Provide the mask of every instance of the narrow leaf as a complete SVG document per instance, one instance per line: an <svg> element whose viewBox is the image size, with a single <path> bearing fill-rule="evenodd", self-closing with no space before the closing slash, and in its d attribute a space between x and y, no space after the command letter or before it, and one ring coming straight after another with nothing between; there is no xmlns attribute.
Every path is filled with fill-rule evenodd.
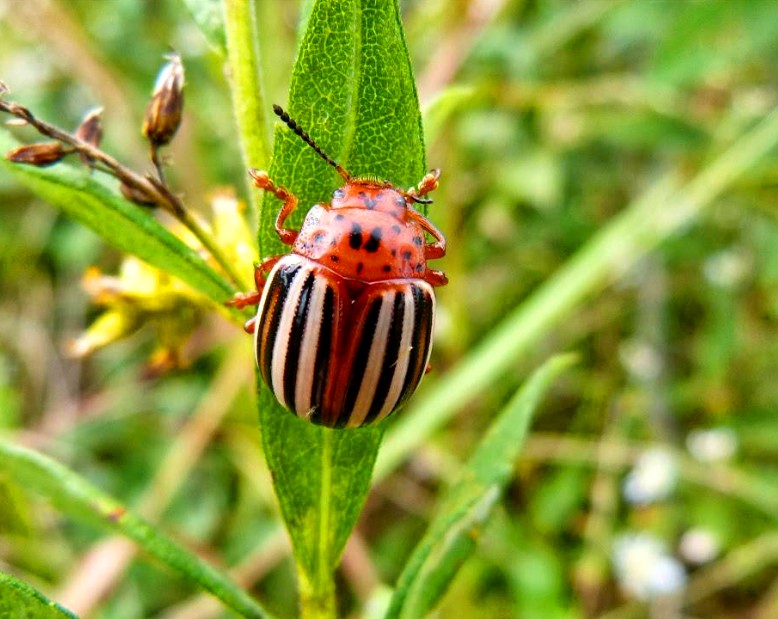
<svg viewBox="0 0 778 619"><path fill-rule="evenodd" d="M322 148L355 175L374 175L406 187L417 183L425 172L423 139L416 92L396 2L376 2L372 0L318 0L312 5L293 74L288 110ZM381 427L334 431L316 427L295 418L281 408L263 386L259 400L264 448L273 475L276 493L291 538L300 573L303 604L325 604L321 599L331 594L333 573L369 489L371 473L382 435ZM279 123L276 128L274 157L270 177L294 193L301 203L291 225L299 224L310 205L327 200L343 180L289 129ZM284 252L273 227L280 204L273 196L264 197L259 241L262 255Z"/></svg>
<svg viewBox="0 0 778 619"><path fill-rule="evenodd" d="M537 409L541 399L557 376L574 361L574 355L561 355L551 359L533 374L494 422L468 462L461 478L445 495L427 532L412 554L398 582L387 617L423 617L435 607L460 567L473 551L479 534L511 477L514 463L521 450L533 412Z"/></svg>
<svg viewBox="0 0 778 619"><path fill-rule="evenodd" d="M0 572L0 617L7 618L16 618L33 617L37 619L77 619L75 615L54 602L48 599L40 592L23 582L7 574Z"/></svg>
<svg viewBox="0 0 778 619"><path fill-rule="evenodd" d="M32 489L51 500L59 509L76 517L120 533L136 542L143 550L197 585L211 592L225 604L247 617L259 618L269 616L267 612L226 575L166 536L137 515L128 511L117 500L101 491L85 479L62 465L41 454L0 439L0 469L22 486Z"/></svg>
<svg viewBox="0 0 778 619"><path fill-rule="evenodd" d="M11 163L0 155L0 168L8 171L40 197L91 229L119 250L132 254L182 280L220 306L235 293L227 281L205 262L202 257L157 221L151 213L125 200L95 179L86 171L63 164L42 168ZM10 151L16 144L7 132L0 130L0 154Z"/></svg>
<svg viewBox="0 0 778 619"><path fill-rule="evenodd" d="M377 176L404 187L416 184L426 171L423 136L417 94L396 1L378 2L371 0L317 0L313 5L301 43L292 78L288 111L325 151L355 176L364 175ZM276 127L274 155L270 171L272 179L293 191L299 200L300 206L292 221L300 224L308 207L318 202L328 201L332 193L342 182L338 175L295 135L279 123ZM266 195L261 221L260 247L263 256L283 250L274 229L275 218L279 205L276 199Z"/></svg>

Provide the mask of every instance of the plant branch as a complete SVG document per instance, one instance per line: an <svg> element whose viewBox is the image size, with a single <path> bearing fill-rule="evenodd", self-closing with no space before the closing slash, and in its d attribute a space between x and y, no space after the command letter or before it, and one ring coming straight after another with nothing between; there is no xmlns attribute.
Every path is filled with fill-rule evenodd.
<svg viewBox="0 0 778 619"><path fill-rule="evenodd" d="M69 146L93 165L115 177L134 194L141 197L151 205L161 208L170 213L192 232L236 286L240 289L247 289L247 285L200 222L188 211L179 197L169 190L167 186L153 178L144 176L132 170L104 151L68 132L37 118L29 109L15 102L3 100L2 95L8 90L0 84L0 110L20 119L37 130L42 135L52 138Z"/></svg>

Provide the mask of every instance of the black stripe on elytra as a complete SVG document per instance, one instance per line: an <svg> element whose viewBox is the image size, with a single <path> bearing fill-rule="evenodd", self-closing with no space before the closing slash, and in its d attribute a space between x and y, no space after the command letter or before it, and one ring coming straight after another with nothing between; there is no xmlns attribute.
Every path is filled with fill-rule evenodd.
<svg viewBox="0 0 778 619"><path fill-rule="evenodd" d="M375 333L375 329L383 303L383 299L379 297L371 302L365 310L365 318L358 323L361 328L361 332L357 333L358 341L350 367L351 372L341 415L337 422L337 427L341 427L347 423L349 418L354 412L354 408L365 374Z"/></svg>
<svg viewBox="0 0 778 619"><path fill-rule="evenodd" d="M376 417L387 402L388 393L393 379L398 369L399 354L405 320L413 318L405 316L405 296L408 291L396 291L383 361L382 369L370 409L363 423L371 423Z"/></svg>
<svg viewBox="0 0 778 619"><path fill-rule="evenodd" d="M412 292L414 299L414 307L413 316L414 322L411 342L412 352L412 358L409 364L404 384L397 406L398 407L416 390L426 368L426 362L431 340L432 316L433 301L428 291L420 286L412 285Z"/></svg>
<svg viewBox="0 0 778 619"><path fill-rule="evenodd" d="M352 223L352 229L349 235L349 244L352 249L359 249L362 245L362 229L360 225L356 223Z"/></svg>
<svg viewBox="0 0 778 619"><path fill-rule="evenodd" d="M294 313L290 330L286 356L283 361L284 365L283 379L284 399L290 410L297 412L295 398L297 375L305 332L305 325L311 302L311 294L315 281L315 273L308 271L300 291L295 308L287 307L287 311L293 311Z"/></svg>
<svg viewBox="0 0 778 619"><path fill-rule="evenodd" d="M335 291L332 286L328 284L325 292L320 319L320 326L319 337L316 343L316 356L314 366L314 376L312 382L311 402L314 409L311 415L311 421L315 423L321 422L323 400L326 386L330 378L329 374L334 330L334 324L336 319L335 308Z"/></svg>
<svg viewBox="0 0 778 619"><path fill-rule="evenodd" d="M265 308L272 307L272 314L268 315L267 310L263 308L263 313L259 326L260 334L268 333L265 338L260 338L259 343L258 359L261 360L260 370L267 384L272 388L272 374L273 352L279 325L287 301L289 289L301 268L300 264L289 266L280 266L272 279L265 284L270 287ZM269 323L266 330L265 323Z"/></svg>

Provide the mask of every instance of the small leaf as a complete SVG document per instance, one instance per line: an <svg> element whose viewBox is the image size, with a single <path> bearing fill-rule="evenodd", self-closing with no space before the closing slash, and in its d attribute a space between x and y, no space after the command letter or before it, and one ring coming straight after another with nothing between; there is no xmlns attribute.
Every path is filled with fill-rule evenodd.
<svg viewBox="0 0 778 619"><path fill-rule="evenodd" d="M434 518L421 542L417 545L400 577L387 617L423 617L434 608L462 564L473 552L479 533L510 479L515 461L521 450L532 414L539 404L542 397L558 374L573 362L574 355L561 355L551 359L532 375L495 421L468 462L461 478L445 495Z"/></svg>
<svg viewBox="0 0 778 619"><path fill-rule="evenodd" d="M163 226L148 211L128 202L107 188L86 171L62 164L44 169L13 164L0 156L0 168L5 168L40 197L90 228L108 242L120 250L132 254L182 280L220 306L234 295L234 290L227 281L206 263L201 256ZM7 132L0 131L0 152L8 152L16 144Z"/></svg>
<svg viewBox="0 0 778 619"><path fill-rule="evenodd" d="M22 619L26 617L38 619L76 619L76 615L50 600L37 590L7 574L0 572L0 617L12 619L17 618Z"/></svg>
<svg viewBox="0 0 778 619"><path fill-rule="evenodd" d="M288 112L330 156L347 168L352 175L374 175L405 187L416 184L425 172L423 136L416 92L396 2L376 2L372 0L317 0L311 8L292 78ZM283 517L288 528L300 573L303 604L315 605L332 593L332 575L361 508L370 485L371 473L383 432L382 426L350 430L329 430L306 423L285 412L263 386L259 400L263 442ZM299 225L309 206L327 200L343 180L289 129L279 123L276 128L274 157L269 176L295 194L301 203L291 225ZM261 256L285 251L273 227L280 204L273 196L265 196L259 237Z"/></svg>
<svg viewBox="0 0 778 619"><path fill-rule="evenodd" d="M117 500L101 491L85 479L62 465L41 454L0 439L0 469L20 485L38 492L50 500L60 509L78 518L119 533L136 542L144 551L191 581L212 593L230 607L248 617L260 618L270 616L262 607L227 576L181 546L135 514L127 510Z"/></svg>

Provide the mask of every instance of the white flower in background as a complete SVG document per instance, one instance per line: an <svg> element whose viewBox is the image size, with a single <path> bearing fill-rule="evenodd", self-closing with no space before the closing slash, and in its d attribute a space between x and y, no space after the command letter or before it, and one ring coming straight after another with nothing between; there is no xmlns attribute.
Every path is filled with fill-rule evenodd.
<svg viewBox="0 0 778 619"><path fill-rule="evenodd" d="M645 601L678 593L686 585L686 573L682 564L668 553L660 540L648 534L642 533L624 535L616 539L613 546L612 557L616 577L625 592L635 598Z"/></svg>
<svg viewBox="0 0 778 619"><path fill-rule="evenodd" d="M745 278L751 268L750 259L741 252L734 249L730 249L714 254L705 261L703 267L703 272L706 279L712 284L721 288L730 289L737 287Z"/></svg>
<svg viewBox="0 0 778 619"><path fill-rule="evenodd" d="M719 554L720 548L719 542L714 534L709 530L702 528L692 528L684 533L679 543L679 551L681 555L687 562L698 565L710 562Z"/></svg>
<svg viewBox="0 0 778 619"><path fill-rule="evenodd" d="M674 456L669 450L659 447L646 450L638 459L634 467L624 480L623 490L626 500L633 504L646 504L666 498L674 488L677 480L677 464Z"/></svg>
<svg viewBox="0 0 778 619"><path fill-rule="evenodd" d="M634 339L624 342L619 348L619 357L623 367L632 375L639 380L649 381L654 380L661 374L663 367L663 359L655 347L648 343L639 339Z"/></svg>
<svg viewBox="0 0 778 619"><path fill-rule="evenodd" d="M716 428L707 430L694 430L687 435L686 444L687 448L692 456L699 461L705 463L722 462L730 459L735 453L737 449L737 438L734 432L728 428Z"/></svg>

